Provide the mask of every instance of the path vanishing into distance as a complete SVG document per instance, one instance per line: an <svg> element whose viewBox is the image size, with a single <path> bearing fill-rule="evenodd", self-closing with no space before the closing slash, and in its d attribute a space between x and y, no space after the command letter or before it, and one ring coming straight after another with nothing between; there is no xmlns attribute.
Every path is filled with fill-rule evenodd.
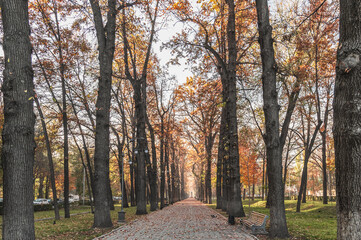
<svg viewBox="0 0 361 240"><path fill-rule="evenodd" d="M161 210L150 213L120 227L109 233L96 239L109 240L127 239L132 240L151 239L155 240L166 239L203 239L207 240L212 239L227 239L252 240L257 238L241 230L239 225L229 225L225 217L193 198L188 198L188 199L178 202Z"/></svg>

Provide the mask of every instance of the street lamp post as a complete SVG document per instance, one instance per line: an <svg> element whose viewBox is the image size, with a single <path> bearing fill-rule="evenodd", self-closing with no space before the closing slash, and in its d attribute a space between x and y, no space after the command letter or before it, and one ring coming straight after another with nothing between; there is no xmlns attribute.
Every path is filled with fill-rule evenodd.
<svg viewBox="0 0 361 240"><path fill-rule="evenodd" d="M123 210L124 202L124 158L123 160L124 154L122 154L121 156L122 160L121 158L122 164L122 172L121 189L121 210L122 211L118 212L118 223L124 223L125 221L125 211Z"/></svg>

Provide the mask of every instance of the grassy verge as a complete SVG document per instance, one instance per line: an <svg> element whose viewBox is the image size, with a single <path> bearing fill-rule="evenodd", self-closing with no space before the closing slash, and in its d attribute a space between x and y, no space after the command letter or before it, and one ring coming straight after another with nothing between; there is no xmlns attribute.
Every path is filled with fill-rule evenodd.
<svg viewBox="0 0 361 240"><path fill-rule="evenodd" d="M49 220L39 221L35 222L36 239L45 240L55 239L58 240L67 240L71 239L78 240L92 239L108 232L120 226L117 222L118 215L118 211L120 211L120 205L116 205L114 211L111 211L111 216L113 223L113 228L105 229L92 229L93 219L93 214L89 213L78 215L72 216L68 219L62 218L54 224L54 220ZM135 215L136 211L136 207L131 207L123 210L126 212L126 222L128 223L140 216ZM54 217L54 211L44 211L42 212L35 212L34 219L40 219L45 218ZM90 212L90 207L86 206L80 206L71 208L71 214L75 214L85 212ZM63 212L61 209L61 214L63 217ZM149 205L148 208L149 213Z"/></svg>
<svg viewBox="0 0 361 240"><path fill-rule="evenodd" d="M337 230L336 207L335 202L331 202L327 205L323 205L321 201L309 201L301 206L301 213L296 213L296 200L286 200L285 203L287 223L288 225L289 231L293 238L297 239L312 240L333 240L337 238ZM244 204L244 209L247 215L252 211L263 213L269 215L269 209L265 208L266 201L257 200L249 202L247 200L243 202ZM213 204L209 207L215 209L217 205Z"/></svg>

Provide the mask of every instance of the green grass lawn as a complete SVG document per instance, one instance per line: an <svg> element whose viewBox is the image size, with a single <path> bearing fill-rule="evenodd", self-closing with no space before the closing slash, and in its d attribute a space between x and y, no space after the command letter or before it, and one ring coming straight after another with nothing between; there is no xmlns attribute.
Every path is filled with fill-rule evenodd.
<svg viewBox="0 0 361 240"><path fill-rule="evenodd" d="M301 213L296 213L296 200L285 200L287 222L290 233L294 239L311 240L332 240L336 239L336 206L334 202L330 202L327 206L318 201L309 201L305 204L302 204ZM92 228L93 220L93 214L89 213L73 216L69 219L61 218L55 225L53 220L48 220L35 222L36 238L45 240L52 239L62 240L77 239L92 239L106 233L119 226L117 222L117 214L120 210L120 206L116 204L116 209L110 212L114 227L113 228L101 230ZM246 215L253 211L257 211L269 215L269 209L265 209L265 201L255 200L257 201L251 201L250 206L248 200L243 202ZM131 207L126 209L126 222L129 222L138 217L135 213L137 207ZM54 211L45 211L41 212L35 212L35 219L38 219L54 217ZM90 212L90 206L80 206L71 208L71 214ZM65 215L62 208L60 212L62 216ZM215 209L216 205L212 204L210 207ZM0 217L0 224L3 222ZM222 214L227 215L221 212ZM148 210L149 213L149 205Z"/></svg>
<svg viewBox="0 0 361 240"><path fill-rule="evenodd" d="M295 238L309 240L333 240L337 238L336 202L331 202L327 205L323 205L321 201L309 201L301 206L301 213L296 213L296 200L286 200L285 203L287 223L290 234ZM244 206L244 209L247 215L252 211L263 213L269 215L269 209L265 208L266 201L255 200L249 205L248 199L243 202ZM215 209L216 205L213 204L209 207Z"/></svg>
<svg viewBox="0 0 361 240"><path fill-rule="evenodd" d="M54 224L54 220L49 220L39 221L35 222L36 239L51 240L49 239L66 240L73 239L75 240L92 239L108 232L109 232L120 225L117 222L118 215L118 211L120 211L120 205L115 205L115 210L111 212L111 216L113 223L113 228L105 229L101 230L92 228L93 220L93 214L90 213L73 216L68 219L63 218L64 214L64 210L60 208L61 219ZM134 214L136 213L136 207L131 207L123 210L126 212L126 222L130 222L139 216ZM45 218L54 217L54 211L43 211L41 212L35 212L34 219L40 219ZM71 214L86 212L90 212L90 206L78 206L71 208ZM149 213L149 206L147 206L148 210ZM2 217L0 222L2 224ZM1 237L1 231L0 234Z"/></svg>

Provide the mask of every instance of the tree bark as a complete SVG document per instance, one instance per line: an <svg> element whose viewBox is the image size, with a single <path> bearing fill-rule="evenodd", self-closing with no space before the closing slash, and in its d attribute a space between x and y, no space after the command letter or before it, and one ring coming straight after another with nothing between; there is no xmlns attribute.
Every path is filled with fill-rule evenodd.
<svg viewBox="0 0 361 240"><path fill-rule="evenodd" d="M169 141L168 136L166 136L165 143L165 165L166 169L167 183L167 193L168 191L167 203L170 204L170 200L172 195L171 182L170 175L169 158ZM169 128L167 126L167 134Z"/></svg>
<svg viewBox="0 0 361 240"><path fill-rule="evenodd" d="M69 192L69 157L68 134L68 126L67 107L66 94L65 66L63 57L61 41L62 41L60 30L58 22L57 12L56 1L54 1L54 10L56 19L57 27L57 36L58 46L60 65L60 71L62 94L62 111L63 133L63 139L64 137L63 144L64 172L64 208L65 218L70 218Z"/></svg>
<svg viewBox="0 0 361 240"><path fill-rule="evenodd" d="M252 201L254 201L255 197L255 183L253 183L252 190Z"/></svg>
<svg viewBox="0 0 361 240"><path fill-rule="evenodd" d="M172 192L171 201L170 203L172 204L176 202L176 192L175 173L175 151L173 139L172 140L172 160L170 168L171 172L171 184Z"/></svg>
<svg viewBox="0 0 361 240"><path fill-rule="evenodd" d="M328 204L328 198L327 191L328 187L327 185L328 181L327 172L327 157L326 153L327 149L327 131L328 123L329 103L329 90L326 92L328 92L327 96L328 98L326 104L326 108L325 110L323 130L321 131L320 131L322 139L322 163L323 183L323 204Z"/></svg>
<svg viewBox="0 0 361 240"><path fill-rule="evenodd" d="M218 151L217 162L217 174L216 189L217 203L216 208L219 209L223 209L224 203L224 194L223 189L224 175L223 176L224 171L223 167L224 167L225 146L225 127L226 123L225 122L226 114L224 106L222 103L221 118L220 130L219 139ZM224 93L222 90L222 94L224 97Z"/></svg>
<svg viewBox="0 0 361 240"><path fill-rule="evenodd" d="M235 9L234 0L227 0L228 8L228 21L227 26L228 48L228 66L227 70L228 92L228 102L227 100L229 115L228 113L229 137L229 167L230 188L228 206L228 214L233 217L244 217L245 215L244 211L241 197L239 159L238 138L237 115L237 105L236 68L237 56L236 41L235 18Z"/></svg>
<svg viewBox="0 0 361 240"><path fill-rule="evenodd" d="M262 196L262 201L264 201L265 193L265 165L266 161L265 160L266 156L265 152L264 152L262 164L262 191L261 198Z"/></svg>
<svg viewBox="0 0 361 240"><path fill-rule="evenodd" d="M68 129L67 112L66 93L65 84L65 80L63 76L62 79L62 104L63 102L62 110L63 108L62 117L63 127L64 147L64 198L64 208L65 218L70 218L69 194L69 156L68 135ZM61 64L61 69L65 68L64 67L62 63ZM60 70L63 71L65 70Z"/></svg>
<svg viewBox="0 0 361 240"><path fill-rule="evenodd" d="M40 176L39 181L38 196L38 198L43 198L44 190L44 176Z"/></svg>
<svg viewBox="0 0 361 240"><path fill-rule="evenodd" d="M158 193L157 180L158 176L157 171L157 157L156 152L155 137L154 130L150 122L148 117L146 117L147 123L147 124L151 138L152 159L151 173L149 174L152 174L150 181L151 194L150 199L150 211L154 211L158 209Z"/></svg>
<svg viewBox="0 0 361 240"><path fill-rule="evenodd" d="M228 211L228 202L229 182L229 173L228 175L229 168L229 164L226 160L228 153L225 153L223 160L223 167L222 165L223 170L223 174L222 181L223 179L222 186L222 211ZM224 150L226 151L227 148L229 148L228 134L228 130L227 123L225 123L225 130L227 134L226 135L224 141ZM225 111L227 111L227 106L225 106Z"/></svg>
<svg viewBox="0 0 361 240"><path fill-rule="evenodd" d="M236 79L236 71L237 53L236 42L235 19L235 7L234 0L227 0L228 9L227 30L228 57L225 56L225 52L218 53L209 43L208 34L206 37L203 46L208 52L214 56L217 62L218 71L221 77L222 85L222 95L223 99L221 123L221 129L224 128L224 137L219 140L225 142L219 146L219 154L224 154L223 156L218 155L218 162L222 156L223 158L222 195L222 209L228 212L231 221L236 216L244 216L244 213L240 191L239 157L238 148L237 108Z"/></svg>
<svg viewBox="0 0 361 240"><path fill-rule="evenodd" d="M211 182L212 164L212 152L215 136L216 135L212 133L212 129L209 129L209 131L210 131L206 137L205 145L206 149L206 158L207 162L206 175L206 180L207 198L207 202L208 204L212 204L212 189Z"/></svg>
<svg viewBox="0 0 361 240"><path fill-rule="evenodd" d="M3 171L4 186L3 184L4 198L3 233L2 237L6 240L35 239L33 200L34 196L32 187L33 181L34 151L35 147L34 134L35 115L33 111L34 86L33 81L33 74L31 56L30 30L28 12L28 1L23 1L3 0L1 6L2 17L4 36L3 48L4 52L5 69L3 73L4 77L2 88L4 103L4 122L2 134L3 145L2 150Z"/></svg>
<svg viewBox="0 0 361 240"><path fill-rule="evenodd" d="M180 173L181 180L180 184L181 186L181 198L182 200L186 198L185 187L185 182L184 173L185 169L184 162L183 160L181 164L181 170L180 168L181 174Z"/></svg>
<svg viewBox="0 0 361 240"><path fill-rule="evenodd" d="M326 148L327 144L326 133L327 133L326 128L326 123L324 132L321 132L322 142L322 167L323 185L323 204L328 204L328 198L327 191L328 187L327 184L328 180L327 173L327 163Z"/></svg>
<svg viewBox="0 0 361 240"><path fill-rule="evenodd" d="M256 6L258 19L259 39L261 50L262 66L263 72L262 77L264 108L266 132L264 139L266 144L267 165L269 185L270 216L270 238L285 238L289 237L286 220L284 201L284 192L282 180L282 145L279 132L279 109L276 82L276 65L274 53L272 34L272 28L269 22L269 17L268 0L256 0Z"/></svg>
<svg viewBox="0 0 361 240"><path fill-rule="evenodd" d="M361 102L360 59L361 13L360 2L356 0L340 0L340 37L337 58L335 94L333 105L334 109L334 122L333 129L335 145L336 185L337 209L337 239L344 240L361 239L361 201L358 200L361 193L360 177L361 167L361 115L360 106Z"/></svg>
<svg viewBox="0 0 361 240"><path fill-rule="evenodd" d="M135 176L134 171L134 157L132 157L133 161L132 159L132 164L130 164L130 173L131 187L130 196L131 202L131 206L136 206L135 193L134 174Z"/></svg>
<svg viewBox="0 0 361 240"><path fill-rule="evenodd" d="M49 177L46 177L45 193L45 198L48 199L49 199Z"/></svg>
<svg viewBox="0 0 361 240"><path fill-rule="evenodd" d="M98 95L96 105L96 127L95 142L94 165L95 169L94 178L94 188L95 210L93 227L100 228L107 228L112 226L112 222L110 216L110 209L108 193L109 183L109 133L110 111L111 90L112 78L112 65L115 47L116 9L116 0L108 0L107 24L104 27L103 18L98 1L94 0L90 0L94 19L99 51L100 75L98 89Z"/></svg>
<svg viewBox="0 0 361 240"><path fill-rule="evenodd" d="M180 149L178 149L178 155L176 159L175 167L175 171L176 175L175 174L176 186L176 201L181 201L181 184L180 169L179 164L180 166L180 153L179 155Z"/></svg>
<svg viewBox="0 0 361 240"><path fill-rule="evenodd" d="M165 206L164 194L165 192L165 172L164 153L164 139L165 135L164 130L164 120L162 115L161 117L161 123L160 142L160 168L161 172L160 181L160 209L164 208Z"/></svg>
<svg viewBox="0 0 361 240"><path fill-rule="evenodd" d="M146 155L145 151L147 146L147 142L145 130L145 117L146 109L145 100L145 96L142 96L142 81L136 80L132 82L134 93L135 110L136 126L136 137L137 143L135 153L137 165L136 183L137 187L136 189L137 193L137 199L136 197L137 205L137 210L136 214L139 215L143 214L147 214L146 205L146 170L145 166L146 160Z"/></svg>

